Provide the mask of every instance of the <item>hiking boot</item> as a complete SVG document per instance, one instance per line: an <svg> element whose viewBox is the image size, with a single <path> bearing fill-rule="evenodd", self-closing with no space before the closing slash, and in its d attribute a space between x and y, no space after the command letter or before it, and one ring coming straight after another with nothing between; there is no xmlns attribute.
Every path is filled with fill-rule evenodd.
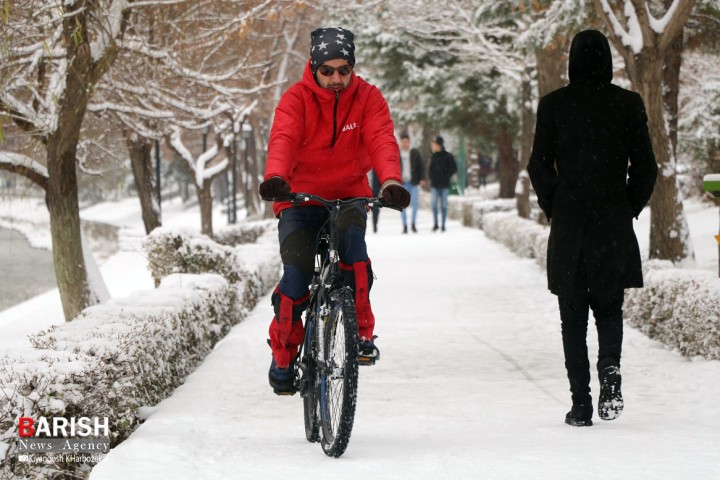
<svg viewBox="0 0 720 480"><path fill-rule="evenodd" d="M278 368L273 357L268 375L269 382L275 394L280 395L293 395L297 392L297 388L295 384L296 376L294 367L295 361L294 359L287 368Z"/></svg>
<svg viewBox="0 0 720 480"><path fill-rule="evenodd" d="M593 407L591 403L584 404L574 403L570 411L566 414L565 423L572 426L592 426L592 419Z"/></svg>
<svg viewBox="0 0 720 480"><path fill-rule="evenodd" d="M358 365L374 365L375 363L380 357L379 349L374 345L374 339L378 337L374 335L371 341L363 337L360 338L358 344L359 350Z"/></svg>
<svg viewBox="0 0 720 480"><path fill-rule="evenodd" d="M624 403L621 391L621 375L617 362L611 359L605 359L598 364L600 385L600 389L598 409L598 413L601 419L606 420L613 420L620 415L624 407Z"/></svg>

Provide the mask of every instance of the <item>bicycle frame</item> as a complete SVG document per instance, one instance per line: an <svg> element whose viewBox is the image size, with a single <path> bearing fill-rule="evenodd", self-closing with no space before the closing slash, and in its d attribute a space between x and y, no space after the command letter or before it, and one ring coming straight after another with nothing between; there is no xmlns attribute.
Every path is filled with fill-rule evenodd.
<svg viewBox="0 0 720 480"><path fill-rule="evenodd" d="M311 333L315 326L311 323L313 318L321 319L329 312L316 310L324 306L317 304L317 299L326 298L328 292L335 288L342 286L339 264L337 221L343 211L362 205L371 207L376 204L385 206L381 199L374 197L359 197L347 199L328 200L313 194L302 193L290 194L290 195L282 200L289 200L295 205L312 201L324 206L329 212L330 216L325 225L319 233L316 243L318 260L315 273L310 288L310 296L308 312L313 312L318 315L306 314L306 337L312 338ZM320 344L318 355L319 363L324 359L324 353ZM299 357L302 353L303 347L308 348L304 341L298 353Z"/></svg>
<svg viewBox="0 0 720 480"><path fill-rule="evenodd" d="M325 207L329 213L329 218L321 228L316 239L316 267L311 281L309 305L305 315L305 336L299 348L295 370L296 386L303 398L306 439L311 442L320 442L326 455L337 457L342 455L348 443L355 413L358 369L357 321L352 290L344 283L340 268L338 220L345 210L366 206L385 206L381 199L373 197L360 197L341 200L327 200L314 194L296 193L278 200L289 200L295 205L307 202Z"/></svg>

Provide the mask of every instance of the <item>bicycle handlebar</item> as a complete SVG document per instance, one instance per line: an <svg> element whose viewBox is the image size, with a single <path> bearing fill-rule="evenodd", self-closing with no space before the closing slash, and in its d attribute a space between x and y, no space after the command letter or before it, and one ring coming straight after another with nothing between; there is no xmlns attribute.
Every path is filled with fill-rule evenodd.
<svg viewBox="0 0 720 480"><path fill-rule="evenodd" d="M298 192L296 193L291 193L287 195L270 199L270 201L289 201L294 204L305 203L303 202L313 201L317 202L328 208L337 207L350 206L363 203L371 207L377 205L384 208L389 208L400 211L403 209L385 203L380 197L353 197L345 199L339 199L329 200L314 194Z"/></svg>

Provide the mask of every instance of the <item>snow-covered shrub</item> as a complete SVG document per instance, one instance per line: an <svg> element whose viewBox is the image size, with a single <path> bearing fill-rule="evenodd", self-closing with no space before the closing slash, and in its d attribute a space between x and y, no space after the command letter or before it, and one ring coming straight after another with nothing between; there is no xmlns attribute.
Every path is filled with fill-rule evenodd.
<svg viewBox="0 0 720 480"><path fill-rule="evenodd" d="M272 228L277 225L277 220L273 219L265 220L238 224L221 229L215 232L213 237L216 242L222 245L230 246L234 246L256 242L259 237Z"/></svg>
<svg viewBox="0 0 720 480"><path fill-rule="evenodd" d="M483 229L483 219L486 214L494 212L516 212L516 199L488 199L490 200L475 201L471 203L470 217L469 222L464 225L476 228Z"/></svg>
<svg viewBox="0 0 720 480"><path fill-rule="evenodd" d="M510 199L486 198L478 196L450 196L448 203L448 217L454 219L461 220L464 226L482 229L483 216L487 213L516 211L516 199Z"/></svg>
<svg viewBox="0 0 720 480"><path fill-rule="evenodd" d="M516 212L496 212L483 215L482 227L486 236L505 245L515 253L523 257L536 259L544 269L549 229L536 222L519 217Z"/></svg>
<svg viewBox="0 0 720 480"><path fill-rule="evenodd" d="M157 286L162 278L173 273L204 273L208 272L217 273L224 277L231 283L236 283L249 275L243 263L237 260L237 247L221 244L207 237L188 230L161 227L153 230L143 242L143 246L148 256L148 264L154 281ZM247 226L234 228L222 236L224 242L245 246L252 244L241 240L248 240L254 236L253 243L264 233L272 230L271 225L277 222L258 222Z"/></svg>
<svg viewBox="0 0 720 480"><path fill-rule="evenodd" d="M0 444L5 446L3 478L59 478L62 472L89 472L89 465L39 465L18 461L15 443L18 417L109 417L112 446L124 440L139 422L137 411L139 406L156 404L170 394L200 362L233 325L241 320L243 312L237 298L237 290L218 274L174 275L165 279L159 289L141 292L123 299L114 299L104 304L88 308L74 321L54 327L31 338L35 350L21 356L7 356L1 359L0 393Z"/></svg>
<svg viewBox="0 0 720 480"><path fill-rule="evenodd" d="M701 356L707 359L720 359L720 280L709 272L676 268L668 261L651 260L643 262L644 288L625 290L624 318L632 325L650 337L679 350L684 356ZM516 213L490 213L483 216L483 229L487 237L503 244L522 257L535 258L542 268L546 268L546 257L549 229L533 221L518 217Z"/></svg>
<svg viewBox="0 0 720 480"><path fill-rule="evenodd" d="M627 321L650 337L679 350L685 356L701 356L708 359L720 359L720 281L711 272L674 268L670 261L649 260L643 263L643 271L645 287L641 289L628 289L625 294L624 315Z"/></svg>

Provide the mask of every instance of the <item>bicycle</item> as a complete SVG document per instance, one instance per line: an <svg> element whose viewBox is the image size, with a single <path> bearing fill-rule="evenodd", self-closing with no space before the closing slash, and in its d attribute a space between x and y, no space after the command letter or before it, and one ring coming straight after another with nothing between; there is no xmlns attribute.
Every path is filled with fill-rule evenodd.
<svg viewBox="0 0 720 480"><path fill-rule="evenodd" d="M356 406L358 378L359 355L357 319L352 288L344 284L339 268L337 221L342 211L360 206L386 206L381 199L373 197L360 197L341 200L328 200L313 194L295 193L277 200L288 200L295 204L313 201L328 209L330 216L316 240L316 267L310 287L310 297L305 316L305 336L298 353L298 360L295 364L296 387L303 399L306 440L310 442L319 442L325 454L331 457L340 457L347 449L353 425Z"/></svg>

